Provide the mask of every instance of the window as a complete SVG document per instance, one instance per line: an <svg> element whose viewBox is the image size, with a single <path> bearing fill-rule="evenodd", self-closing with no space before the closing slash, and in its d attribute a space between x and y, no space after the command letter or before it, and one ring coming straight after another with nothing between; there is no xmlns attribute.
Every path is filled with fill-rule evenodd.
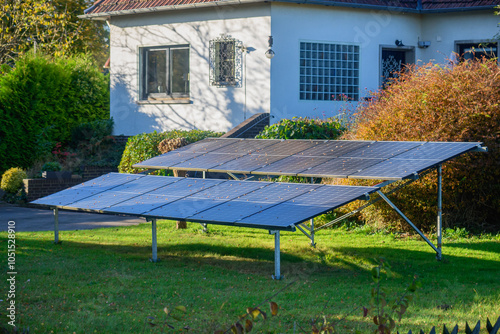
<svg viewBox="0 0 500 334"><path fill-rule="evenodd" d="M462 60L466 60L481 59L482 57L491 58L496 58L498 55L497 46L497 42L482 42L478 43L470 42L465 42L461 43L457 43L457 48L458 53Z"/></svg>
<svg viewBox="0 0 500 334"><path fill-rule="evenodd" d="M356 101L359 100L359 46L342 44L320 43L300 42L300 100L308 100L333 101L347 99Z"/></svg>
<svg viewBox="0 0 500 334"><path fill-rule="evenodd" d="M210 85L222 87L225 86L241 86L241 53L242 55L241 47L242 43L227 35L222 35L218 38L210 41Z"/></svg>
<svg viewBox="0 0 500 334"><path fill-rule="evenodd" d="M189 46L168 46L166 47L142 48L141 53L142 68L141 77L141 100L162 100L189 97Z"/></svg>

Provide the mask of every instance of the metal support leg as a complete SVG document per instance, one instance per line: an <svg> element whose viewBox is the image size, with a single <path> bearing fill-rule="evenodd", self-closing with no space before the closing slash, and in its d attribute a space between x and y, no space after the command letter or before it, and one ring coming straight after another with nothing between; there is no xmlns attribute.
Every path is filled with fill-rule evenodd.
<svg viewBox="0 0 500 334"><path fill-rule="evenodd" d="M157 234L156 219L152 219L152 256L151 261L153 262L157 262Z"/></svg>
<svg viewBox="0 0 500 334"><path fill-rule="evenodd" d="M406 216L387 198L385 194L383 194L380 190L376 192L380 195L380 197L383 199L404 219L432 248L437 252L435 253L439 253L437 248L432 243Z"/></svg>
<svg viewBox="0 0 500 334"><path fill-rule="evenodd" d="M280 231L278 230L276 231L270 231L270 234L274 234L275 240L275 273L272 277L274 278L272 279L279 280L283 278L283 277L280 273Z"/></svg>
<svg viewBox="0 0 500 334"><path fill-rule="evenodd" d="M316 245L314 239L315 234L314 225L314 218L311 218L310 221L310 229L311 243L310 245L315 248Z"/></svg>
<svg viewBox="0 0 500 334"><path fill-rule="evenodd" d="M205 223L200 223L200 224L203 228L202 232L203 231L205 233L209 232L208 231L207 226L209 224Z"/></svg>
<svg viewBox="0 0 500 334"><path fill-rule="evenodd" d="M59 244L60 243L59 238L59 221L58 208L56 208L53 210L54 216L54 242L55 244Z"/></svg>
<svg viewBox="0 0 500 334"><path fill-rule="evenodd" d="M439 262L442 258L442 204L442 167L440 164L437 168L438 176L438 201L437 224L437 252L436 257Z"/></svg>
<svg viewBox="0 0 500 334"><path fill-rule="evenodd" d="M207 178L206 177L206 172L205 171L201 172L203 173L203 179Z"/></svg>

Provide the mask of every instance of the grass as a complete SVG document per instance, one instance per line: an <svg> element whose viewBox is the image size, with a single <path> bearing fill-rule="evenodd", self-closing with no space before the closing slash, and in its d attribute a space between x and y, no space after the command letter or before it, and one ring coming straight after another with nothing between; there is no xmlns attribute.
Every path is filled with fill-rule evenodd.
<svg viewBox="0 0 500 334"><path fill-rule="evenodd" d="M188 325L197 332L208 333L231 324L249 307L256 306L291 282L296 282L272 299L281 307L278 316L259 323L255 332L292 333L294 322L311 332L310 319L323 315L334 321L348 315L337 327L338 333L351 333L355 329L368 334L375 329L369 318L363 318L361 309L351 312L357 307L368 306L372 285L370 271L378 257L386 257L396 276L381 283L396 295L406 287L416 273L423 284L398 327L402 331L425 329L426 333L433 326L458 324L463 331L466 321L474 324L479 320L484 324L487 316L494 322L500 314L500 235L464 238L459 233L456 239L444 239L444 260L438 263L431 248L419 239L398 237L390 234L367 234L366 231L322 230L317 235L317 249L311 248L306 237L299 233L281 233L283 281L272 281L271 276L274 272L274 238L265 231L209 225L209 233L202 233L199 224L190 223L187 230L175 230L173 222L161 221L158 225L158 263L151 263L151 224L128 227L61 232L62 245L54 245L52 232L17 233L16 286L17 326L28 329L32 333L160 333L160 328L146 325L147 317L154 317L155 324L165 319L164 307L186 306L187 312L183 321L170 320L173 325ZM6 267L7 234L3 232L0 236L1 263ZM0 297L6 302L6 283ZM0 324L6 326L6 317L2 314Z"/></svg>

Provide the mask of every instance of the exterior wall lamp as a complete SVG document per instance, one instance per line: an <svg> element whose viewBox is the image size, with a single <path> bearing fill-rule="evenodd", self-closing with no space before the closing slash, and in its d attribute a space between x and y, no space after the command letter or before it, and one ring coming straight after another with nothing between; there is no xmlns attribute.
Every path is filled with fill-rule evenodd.
<svg viewBox="0 0 500 334"><path fill-rule="evenodd" d="M271 59L275 56L275 52L272 50L273 42L273 37L271 36L270 35L268 41L269 49L265 52L265 56L269 59Z"/></svg>

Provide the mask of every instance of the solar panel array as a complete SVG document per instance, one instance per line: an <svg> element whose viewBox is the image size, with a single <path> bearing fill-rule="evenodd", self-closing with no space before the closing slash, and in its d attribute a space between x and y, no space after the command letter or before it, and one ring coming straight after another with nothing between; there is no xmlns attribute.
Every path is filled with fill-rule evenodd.
<svg viewBox="0 0 500 334"><path fill-rule="evenodd" d="M247 139L209 138L134 165L137 168L146 168L238 173L264 175L283 175L309 177L324 177L370 179L399 180L407 178L433 167L462 154L480 148L481 142L409 142L363 141L313 140L271 140Z"/></svg>
<svg viewBox="0 0 500 334"><path fill-rule="evenodd" d="M32 202L31 203L64 209L116 214L126 214L152 218L173 219L217 224L243 226L268 229L294 230L296 224L366 196L379 189L375 187L333 186L329 185L239 181L227 180L184 178L130 174L111 173Z"/></svg>

